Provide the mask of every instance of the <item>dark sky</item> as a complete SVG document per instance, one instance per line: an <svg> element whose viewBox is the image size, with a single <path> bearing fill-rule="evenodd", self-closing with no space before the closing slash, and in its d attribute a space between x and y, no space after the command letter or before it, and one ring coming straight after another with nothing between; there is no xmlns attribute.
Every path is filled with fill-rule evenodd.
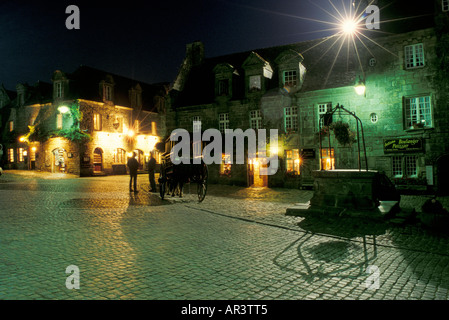
<svg viewBox="0 0 449 320"><path fill-rule="evenodd" d="M97 1L74 0L42 1L17 1L1 0L0 5L0 81L7 89L14 90L18 81L33 84L38 80L50 82L53 71L58 69L70 73L80 65L87 65L149 83L172 82L184 57L186 44L198 40L204 43L207 57L297 42L331 35L336 31L322 31L333 26L313 20L336 21L330 14L337 14L332 4L343 13L350 7L351 0L233 0ZM72 4L78 6L80 11L80 30L68 30L65 25L67 17L66 7Z"/></svg>

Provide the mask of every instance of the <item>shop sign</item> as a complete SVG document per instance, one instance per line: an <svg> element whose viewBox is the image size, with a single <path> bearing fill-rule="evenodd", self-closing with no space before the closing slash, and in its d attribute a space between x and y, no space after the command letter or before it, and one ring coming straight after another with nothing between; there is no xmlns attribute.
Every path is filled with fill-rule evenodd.
<svg viewBox="0 0 449 320"><path fill-rule="evenodd" d="M389 153L410 152L416 152L423 151L423 139L421 138L398 138L396 139L384 139L384 153Z"/></svg>

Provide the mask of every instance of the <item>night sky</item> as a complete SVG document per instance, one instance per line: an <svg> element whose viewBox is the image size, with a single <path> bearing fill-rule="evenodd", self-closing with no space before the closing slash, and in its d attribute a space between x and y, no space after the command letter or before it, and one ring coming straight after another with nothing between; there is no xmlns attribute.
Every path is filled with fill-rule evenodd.
<svg viewBox="0 0 449 320"><path fill-rule="evenodd" d="M204 43L206 56L210 57L314 39L334 34L336 30L328 31L332 26L315 20L335 22L336 11L332 4L342 12L350 7L351 0L241 0L220 0L108 1L61 0L57 1L0 1L0 81L8 90L15 90L15 85L20 82L33 84L39 80L49 82L53 72L58 69L70 73L80 65L86 65L149 83L172 82L185 55L185 44L199 40ZM65 23L69 15L65 13L67 5L78 5L80 12L80 30L67 30Z"/></svg>

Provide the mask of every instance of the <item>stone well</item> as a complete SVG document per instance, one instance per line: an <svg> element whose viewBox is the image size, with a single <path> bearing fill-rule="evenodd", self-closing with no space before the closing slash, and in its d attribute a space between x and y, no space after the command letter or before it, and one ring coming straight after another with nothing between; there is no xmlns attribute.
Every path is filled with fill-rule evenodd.
<svg viewBox="0 0 449 320"><path fill-rule="evenodd" d="M330 214L356 216L365 216L373 218L383 217L399 206L397 201L379 201L380 175L379 171L369 170L370 171L356 169L344 170L328 170L314 171L312 174L314 178L314 193L309 203L299 204L287 209L286 215L302 216L323 214L328 215Z"/></svg>

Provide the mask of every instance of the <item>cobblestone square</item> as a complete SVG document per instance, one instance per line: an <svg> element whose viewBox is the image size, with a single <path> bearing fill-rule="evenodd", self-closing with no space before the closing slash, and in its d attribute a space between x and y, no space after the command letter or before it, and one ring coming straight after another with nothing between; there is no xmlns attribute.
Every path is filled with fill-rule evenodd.
<svg viewBox="0 0 449 320"><path fill-rule="evenodd" d="M128 176L78 178L67 176L44 175L7 171L0 179L0 300L54 299L107 300L113 299L134 300L420 300L447 300L449 296L449 239L447 235L435 233L415 225L396 226L389 224L376 224L359 221L312 220L285 215L286 209L296 203L308 202L313 191L286 189L251 188L210 185L206 199L200 204L196 199L196 186L186 185L184 197L161 200L157 193L148 193L148 175L138 175L139 193L128 193ZM79 267L79 289L68 289L66 268L73 265ZM425 197L403 196L403 206L418 207L425 201Z"/></svg>

